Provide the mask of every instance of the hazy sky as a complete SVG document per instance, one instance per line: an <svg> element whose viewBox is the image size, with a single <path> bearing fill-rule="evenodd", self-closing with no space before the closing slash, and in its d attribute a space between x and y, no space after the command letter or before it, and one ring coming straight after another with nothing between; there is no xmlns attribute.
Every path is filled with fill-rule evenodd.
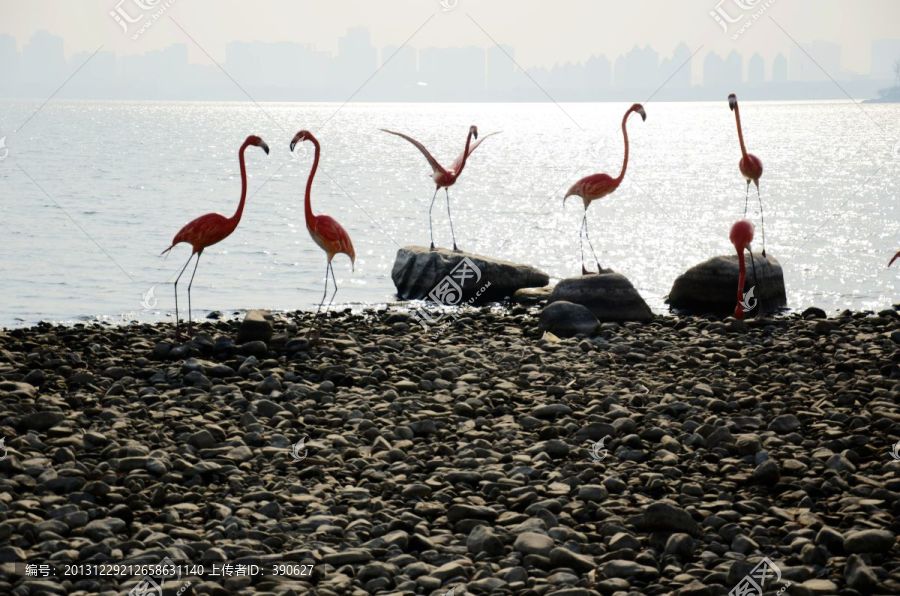
<svg viewBox="0 0 900 596"><path fill-rule="evenodd" d="M225 44L230 41L288 41L312 44L323 50L336 50L338 38L351 26L369 27L376 47L401 44L432 15L436 15L408 43L414 47L476 45L485 47L493 44L488 37L515 48L517 62L523 66L549 66L557 62L578 61L598 52L613 58L637 45L651 44L665 59L679 42L684 41L693 49L702 44L701 56L711 49L721 54L736 49L747 57L756 50L769 62L779 50L787 55L794 44L769 17L773 18L797 41L829 40L842 45L842 68L859 72L869 71L871 42L876 39L900 37L900 0L722 0L721 6L730 16L740 12L738 5L770 6L754 25L736 41L732 41L709 15L719 0L629 0L625 2L581 0L442 0L452 10L442 11L441 0L253 0L175 0L163 18L135 42L128 38L109 15L120 0L0 0L0 32L16 36L20 49L35 31L43 29L65 38L65 52L93 51L100 45L119 54L141 53L176 43L187 43L192 62L209 63L202 53L166 16L171 16L218 60L224 59ZM136 11L135 3L173 2L169 0L122 0L122 6L130 12Z"/></svg>

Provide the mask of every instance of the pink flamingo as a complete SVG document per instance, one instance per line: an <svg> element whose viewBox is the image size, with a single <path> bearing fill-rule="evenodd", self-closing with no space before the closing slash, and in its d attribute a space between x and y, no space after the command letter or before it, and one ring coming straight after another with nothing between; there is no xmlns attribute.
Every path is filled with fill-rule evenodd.
<svg viewBox="0 0 900 596"><path fill-rule="evenodd" d="M450 212L449 187L453 185L461 174L466 164L468 158L485 139L499 133L495 132L484 136L470 146L472 138L478 139L478 131L476 126L472 125L469 129L464 150L454 162L451 167L446 169L442 167L422 143L404 134L385 129L380 130L398 136L410 142L423 154L433 170L433 177L436 187L429 209L429 229L431 237L431 250L435 250L435 245L433 240L432 215L433 205L439 188L444 188L446 194L448 217L450 221L451 233L453 240L453 250L459 252L456 242Z"/></svg>
<svg viewBox="0 0 900 596"><path fill-rule="evenodd" d="M749 190L749 186L752 181L756 187L759 201L762 230L763 245L762 256L766 257L765 242L764 217L759 188L759 180L763 172L763 166L761 160L753 154L748 153L746 149L743 135L738 103L736 96L733 92L728 97L730 109L735 113L736 123L742 157L739 163L739 170L746 180L747 185L746 188L744 218L746 217L748 204Z"/></svg>
<svg viewBox="0 0 900 596"><path fill-rule="evenodd" d="M889 262L888 267L890 267L893 263L893 262L899 258L900 258L900 251L898 251Z"/></svg>
<svg viewBox="0 0 900 596"><path fill-rule="evenodd" d="M624 114L621 125L624 139L624 156L622 168L618 176L614 178L604 173L593 174L577 181L566 193L563 204L569 196L578 196L582 198L585 210L580 231L580 244L583 276L589 273L584 265L583 238L586 236L598 268L598 273L602 270L589 237L586 217L588 208L592 201L605 197L615 191L620 185L623 180L627 167L629 155L629 143L626 126L626 121L631 113L638 113L644 122L646 119L646 113L642 105L635 103Z"/></svg>
<svg viewBox="0 0 900 596"><path fill-rule="evenodd" d="M304 205L306 226L310 235L317 245L325 251L327 259L325 278L325 287L322 299L316 313L317 318L327 294L328 277L330 273L334 286L334 291L328 304L332 303L338 289L332 266L332 260L336 254L345 254L351 259L351 269L355 268L355 251L350 237L346 230L334 219L327 215L314 215L311 206L311 187L318 167L320 156L320 144L313 134L306 130L300 130L293 138L290 144L290 150L293 151L297 143L308 140L313 144L315 150L313 163L306 184Z"/></svg>
<svg viewBox="0 0 900 596"><path fill-rule="evenodd" d="M208 213L193 220L181 228L175 236L170 246L160 254L166 254L175 246L183 241L192 245L192 253L174 282L176 313L176 333L179 327L177 288L180 278L193 257L197 255L194 268L188 288L189 318L189 333L192 333L191 302L191 288L200 258L204 249L225 239L235 230L241 219L245 203L247 188L247 182L244 153L247 147L252 145L260 147L268 154L270 149L265 142L258 136L252 135L247 137L239 150L239 161L241 180L241 194L239 204L235 213L230 217L226 217L217 213Z"/></svg>
<svg viewBox="0 0 900 596"><path fill-rule="evenodd" d="M729 236L731 242L737 252L739 263L739 276L737 290L737 302L734 312L734 317L739 320L744 318L744 288L746 272L744 252L746 250L750 252L751 262L754 266L755 271L755 265L750 247L754 237L754 227L752 223L745 218L736 222L731 228Z"/></svg>

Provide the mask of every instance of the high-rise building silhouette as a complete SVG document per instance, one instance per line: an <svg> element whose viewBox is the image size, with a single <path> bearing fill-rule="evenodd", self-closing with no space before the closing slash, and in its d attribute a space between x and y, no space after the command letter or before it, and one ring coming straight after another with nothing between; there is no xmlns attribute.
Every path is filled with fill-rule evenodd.
<svg viewBox="0 0 900 596"><path fill-rule="evenodd" d="M762 85L765 81L765 71L764 60L758 53L754 53L751 57L748 63L747 82L751 85Z"/></svg>
<svg viewBox="0 0 900 596"><path fill-rule="evenodd" d="M776 55L773 61L772 70L772 82L777 83L782 83L787 81L788 75L788 71L787 58L782 54L780 53Z"/></svg>

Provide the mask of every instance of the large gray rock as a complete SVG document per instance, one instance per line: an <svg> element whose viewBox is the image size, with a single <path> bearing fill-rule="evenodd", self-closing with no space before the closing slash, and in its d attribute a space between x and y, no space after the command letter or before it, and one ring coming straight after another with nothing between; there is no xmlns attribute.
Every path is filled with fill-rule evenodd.
<svg viewBox="0 0 900 596"><path fill-rule="evenodd" d="M605 269L602 273L564 279L557 284L548 301L551 304L558 301L566 301L582 305L589 309L600 322L645 321L651 320L653 315L649 307L631 283L624 275Z"/></svg>
<svg viewBox="0 0 900 596"><path fill-rule="evenodd" d="M504 299L514 294L516 290L529 287L543 287L549 283L549 276L533 267L463 252L455 252L440 248L432 251L425 247L408 246L399 249L393 266L391 275L400 299L426 299L449 305L468 303L481 304Z"/></svg>
<svg viewBox="0 0 900 596"><path fill-rule="evenodd" d="M579 335L591 336L596 332L600 324L595 315L585 306L561 300L550 304L543 309L540 316L539 325L540 329L548 331L560 337L568 337Z"/></svg>
<svg viewBox="0 0 900 596"><path fill-rule="evenodd" d="M714 257L691 268L676 279L666 301L673 310L689 314L713 314L722 316L732 314L735 308L739 269L738 255ZM753 260L756 272L755 277L750 258L746 258L747 271L744 289L748 294L752 287L755 293L752 298L748 296L748 304L756 306L745 313L750 316L756 315L760 308L764 314L786 308L786 295L782 267L770 254L765 259L759 254L754 253Z"/></svg>

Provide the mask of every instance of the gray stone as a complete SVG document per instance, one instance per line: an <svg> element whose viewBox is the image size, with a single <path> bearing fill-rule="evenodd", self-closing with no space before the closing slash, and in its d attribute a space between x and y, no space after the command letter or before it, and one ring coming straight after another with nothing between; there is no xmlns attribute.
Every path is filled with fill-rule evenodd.
<svg viewBox="0 0 900 596"><path fill-rule="evenodd" d="M425 247L407 246L398 250L391 274L399 298L404 300L415 299L431 299L428 295L456 270L458 283L459 271L458 267L466 257L479 271L468 270L469 276L461 285L463 291L445 295L440 301L445 304L462 304L472 300L472 304L481 304L507 298L522 288L547 286L549 279L547 275L533 267L464 252L455 252L441 248L432 251Z"/></svg>
<svg viewBox="0 0 900 596"><path fill-rule="evenodd" d="M539 326L541 330L548 331L560 337L571 337L577 335L591 336L596 333L600 323L597 318L587 307L563 300L559 300L551 303L540 312Z"/></svg>
<svg viewBox="0 0 900 596"><path fill-rule="evenodd" d="M607 578L624 578L628 579L633 578L642 581L651 581L655 580L659 577L659 573L656 568L641 564L636 562L620 559L616 559L607 562L601 566L601 574Z"/></svg>
<svg viewBox="0 0 900 596"><path fill-rule="evenodd" d="M693 554L694 546L694 540L689 534L678 532L670 535L665 545L664 552L666 553L684 558L688 558Z"/></svg>
<svg viewBox="0 0 900 596"><path fill-rule="evenodd" d="M589 309L600 322L648 321L654 318L651 310L628 279L621 274L605 269L602 273L564 279L558 283L550 297L549 302L566 301L582 305Z"/></svg>
<svg viewBox="0 0 900 596"><path fill-rule="evenodd" d="M871 553L888 552L893 546L895 541L895 537L893 533L887 530L875 529L867 529L848 533L844 539L844 548L847 553Z"/></svg>
<svg viewBox="0 0 900 596"><path fill-rule="evenodd" d="M247 312L239 327L236 342L241 344L253 341L260 341L268 343L270 341L274 331L271 312L264 310L258 310L254 309Z"/></svg>
<svg viewBox="0 0 900 596"><path fill-rule="evenodd" d="M642 515L636 520L636 524L639 529L654 531L686 532L695 536L699 534L699 526L689 513L670 500L662 500L649 504Z"/></svg>
<svg viewBox="0 0 900 596"><path fill-rule="evenodd" d="M734 255L714 257L691 268L676 279L666 301L674 311L698 314L728 315L733 313L735 308L739 269L738 256ZM786 293L781 265L770 254L765 258L754 252L755 278L749 256L746 263L747 272L744 291L748 292L753 288L757 306L746 314L754 315L760 309L764 312L772 312L786 307Z"/></svg>
<svg viewBox="0 0 900 596"><path fill-rule="evenodd" d="M536 554L544 556L548 556L554 545L554 540L549 536L535 532L523 532L517 536L513 546L515 550L524 554Z"/></svg>
<svg viewBox="0 0 900 596"><path fill-rule="evenodd" d="M473 554L485 553L489 555L498 555L503 553L503 544L500 539L489 526L479 525L472 529L467 538L467 550Z"/></svg>
<svg viewBox="0 0 900 596"><path fill-rule="evenodd" d="M780 434L786 434L798 430L801 426L799 419L793 414L782 414L773 419L768 426L768 429Z"/></svg>
<svg viewBox="0 0 900 596"><path fill-rule="evenodd" d="M878 582L877 576L873 571L858 554L852 554L847 559L844 574L848 586L862 593L869 593L877 586Z"/></svg>
<svg viewBox="0 0 900 596"><path fill-rule="evenodd" d="M550 552L549 556L551 564L554 568L564 567L572 569L577 572L586 572L594 569L595 563L593 559L590 555L580 554L563 547L555 547Z"/></svg>

